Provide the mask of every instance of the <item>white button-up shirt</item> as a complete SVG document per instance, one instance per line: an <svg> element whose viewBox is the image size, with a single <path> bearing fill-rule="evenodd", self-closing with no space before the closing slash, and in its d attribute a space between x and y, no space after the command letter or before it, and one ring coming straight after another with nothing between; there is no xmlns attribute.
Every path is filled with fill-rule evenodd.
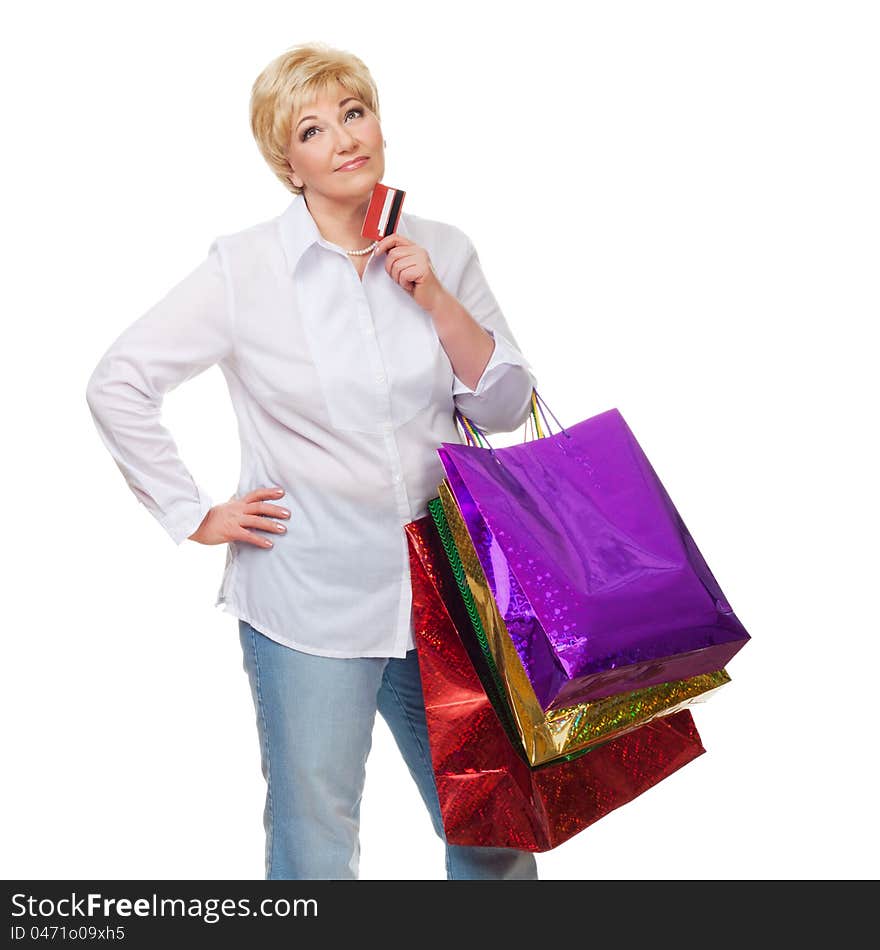
<svg viewBox="0 0 880 950"><path fill-rule="evenodd" d="M488 433L513 431L527 419L534 378L486 281L472 242L458 227L403 212L397 231L427 250L439 281L493 337L496 346L475 390L456 377L430 316L385 270L386 256L372 256L361 279L343 248L323 238L302 196L296 196L283 214L244 230L214 239L203 262L120 335L101 358L88 383L87 400L99 434L136 497L178 545L196 530L215 502L194 482L159 414L164 394L217 363L224 374L238 423L242 462L236 498L258 487L282 487L286 496L266 500L290 510L286 534L271 534L273 548L231 541L216 604L274 640L307 653L336 657L401 656L414 647L408 550L404 525L425 515L444 475L436 450L442 442L463 442L453 416L455 407Z"/></svg>

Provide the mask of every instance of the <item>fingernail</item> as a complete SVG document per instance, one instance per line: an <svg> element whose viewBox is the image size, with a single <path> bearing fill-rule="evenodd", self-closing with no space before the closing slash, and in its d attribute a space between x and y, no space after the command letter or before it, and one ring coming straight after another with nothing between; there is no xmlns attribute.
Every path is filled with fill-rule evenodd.
<svg viewBox="0 0 880 950"><path fill-rule="evenodd" d="M279 488L274 489L274 494L282 495L284 494L284 490Z"/></svg>
<svg viewBox="0 0 880 950"><path fill-rule="evenodd" d="M273 542L270 540L266 539L264 542L265 546L269 547L273 547Z"/></svg>

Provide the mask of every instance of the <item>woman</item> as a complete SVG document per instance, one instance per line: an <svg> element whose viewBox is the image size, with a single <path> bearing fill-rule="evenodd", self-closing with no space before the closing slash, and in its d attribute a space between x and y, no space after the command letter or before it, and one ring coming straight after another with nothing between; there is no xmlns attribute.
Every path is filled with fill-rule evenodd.
<svg viewBox="0 0 880 950"><path fill-rule="evenodd" d="M372 190L384 173L384 148L375 83L361 59L319 43L289 49L266 67L253 84L250 125L263 157L294 198L285 213L243 231L215 238L204 261L110 345L89 380L87 398L99 432L132 490L174 540L229 545L217 604L239 619L240 640L255 706L266 790L266 878L357 878L360 802L376 710L386 719L441 838L445 840L431 765L412 623L406 523L423 516L444 475L435 449L444 441L461 442L454 420L455 407L488 432L512 431L526 420L534 379L482 274L474 245L457 227L403 212L396 233L370 243L360 233ZM225 375L240 428L242 467L237 495L218 505L196 484L158 418L164 393L217 363ZM536 878L535 858L525 851L446 845L448 879Z"/></svg>

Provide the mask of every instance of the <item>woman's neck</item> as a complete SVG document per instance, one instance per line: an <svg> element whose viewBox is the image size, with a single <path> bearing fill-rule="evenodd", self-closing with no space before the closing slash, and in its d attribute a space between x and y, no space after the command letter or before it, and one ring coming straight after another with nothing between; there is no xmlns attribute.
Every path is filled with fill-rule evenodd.
<svg viewBox="0 0 880 950"><path fill-rule="evenodd" d="M353 250L368 247L370 242L362 236L361 230L370 200L369 196L355 204L330 202L313 195L306 199L304 192L303 197L306 202L307 207L321 234L326 240L339 246L346 250Z"/></svg>

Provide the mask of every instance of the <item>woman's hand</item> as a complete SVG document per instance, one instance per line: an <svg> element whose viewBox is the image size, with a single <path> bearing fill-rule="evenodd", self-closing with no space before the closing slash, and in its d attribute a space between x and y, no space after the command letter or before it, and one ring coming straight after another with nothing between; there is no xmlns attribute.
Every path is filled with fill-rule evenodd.
<svg viewBox="0 0 880 950"><path fill-rule="evenodd" d="M387 252L385 268L391 277L424 309L429 312L434 308L437 302L446 292L435 273L426 250L398 233L393 233L380 241L376 249L377 254Z"/></svg>
<svg viewBox="0 0 880 950"><path fill-rule="evenodd" d="M212 545L234 541L244 542L267 548L272 547L272 541L246 529L253 528L278 534L286 531L286 527L270 518L290 518L290 511L261 500L265 498L280 499L285 491L272 488L259 488L249 492L239 499L234 496L227 502L213 507L207 514L198 529L188 538L203 544Z"/></svg>

